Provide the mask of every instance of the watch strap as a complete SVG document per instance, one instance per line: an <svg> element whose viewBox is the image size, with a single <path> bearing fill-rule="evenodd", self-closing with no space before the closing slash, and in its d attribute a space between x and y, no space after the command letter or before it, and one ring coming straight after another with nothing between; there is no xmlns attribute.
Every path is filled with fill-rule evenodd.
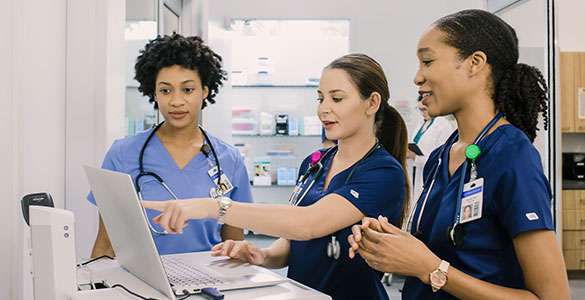
<svg viewBox="0 0 585 300"><path fill-rule="evenodd" d="M434 271L430 273L430 281L433 293L434 292L436 292L442 288L447 282L448 276L447 278L448 273L448 269L450 265L448 261L442 260L438 267ZM445 277L445 280L441 283L437 283L433 282L433 275L437 274L438 276L438 273L442 273L441 275Z"/></svg>
<svg viewBox="0 0 585 300"><path fill-rule="evenodd" d="M220 197L219 199L218 197L219 211L218 218L217 220L218 224L223 225L225 222L225 216L227 212L227 209L231 206L232 200L226 197Z"/></svg>

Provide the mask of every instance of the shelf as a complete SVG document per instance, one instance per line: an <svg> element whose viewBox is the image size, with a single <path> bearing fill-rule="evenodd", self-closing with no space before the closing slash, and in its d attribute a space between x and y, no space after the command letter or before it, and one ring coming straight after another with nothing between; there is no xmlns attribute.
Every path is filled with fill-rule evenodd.
<svg viewBox="0 0 585 300"><path fill-rule="evenodd" d="M267 84L263 85L232 85L232 88L313 88L318 87L318 84L297 85L274 85Z"/></svg>
<svg viewBox="0 0 585 300"><path fill-rule="evenodd" d="M270 184L272 185L254 185L253 186L252 181L250 181L250 185L251 187L266 188L294 188L295 185L278 185L275 183Z"/></svg>
<svg viewBox="0 0 585 300"><path fill-rule="evenodd" d="M280 138L284 138L288 137L297 138L310 138L321 137L321 135L257 135L259 134L254 135L236 134L232 134L232 137L241 137L260 138L275 138L273 137Z"/></svg>
<svg viewBox="0 0 585 300"><path fill-rule="evenodd" d="M572 190L585 189L585 181L581 181L564 179L562 183L562 189L567 190Z"/></svg>

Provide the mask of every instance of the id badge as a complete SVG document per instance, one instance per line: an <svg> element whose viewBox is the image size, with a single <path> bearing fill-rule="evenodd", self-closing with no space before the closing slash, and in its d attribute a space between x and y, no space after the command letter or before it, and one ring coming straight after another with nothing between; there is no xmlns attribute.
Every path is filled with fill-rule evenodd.
<svg viewBox="0 0 585 300"><path fill-rule="evenodd" d="M484 182L483 178L479 178L464 185L462 196L461 204L460 217L460 224L470 222L481 218L482 216L483 194Z"/></svg>
<svg viewBox="0 0 585 300"><path fill-rule="evenodd" d="M229 179L223 170L221 170L221 181L218 185L218 171L217 166L215 166L208 171L209 177L213 180L214 184L222 190L224 195L226 194L233 189L233 186Z"/></svg>

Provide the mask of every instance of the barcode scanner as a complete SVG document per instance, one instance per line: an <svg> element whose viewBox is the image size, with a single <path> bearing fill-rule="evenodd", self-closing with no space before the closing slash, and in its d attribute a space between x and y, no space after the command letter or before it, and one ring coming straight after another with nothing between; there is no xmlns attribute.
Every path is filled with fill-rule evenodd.
<svg viewBox="0 0 585 300"><path fill-rule="evenodd" d="M32 205L54 207L54 203L52 198L49 193L41 192L42 193L37 193L25 195L21 201L21 205L23 214L26 224L30 226L29 221L29 207Z"/></svg>

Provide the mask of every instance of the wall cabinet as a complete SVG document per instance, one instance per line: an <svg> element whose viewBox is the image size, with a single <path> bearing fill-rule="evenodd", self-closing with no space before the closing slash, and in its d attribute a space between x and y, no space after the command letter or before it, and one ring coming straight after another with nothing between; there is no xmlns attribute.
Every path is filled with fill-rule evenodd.
<svg viewBox="0 0 585 300"><path fill-rule="evenodd" d="M562 132L585 132L585 89L585 61L585 52L560 52L560 73L561 127Z"/></svg>
<svg viewBox="0 0 585 300"><path fill-rule="evenodd" d="M585 270L585 190L562 190L563 218L563 252L567 269L568 270Z"/></svg>

